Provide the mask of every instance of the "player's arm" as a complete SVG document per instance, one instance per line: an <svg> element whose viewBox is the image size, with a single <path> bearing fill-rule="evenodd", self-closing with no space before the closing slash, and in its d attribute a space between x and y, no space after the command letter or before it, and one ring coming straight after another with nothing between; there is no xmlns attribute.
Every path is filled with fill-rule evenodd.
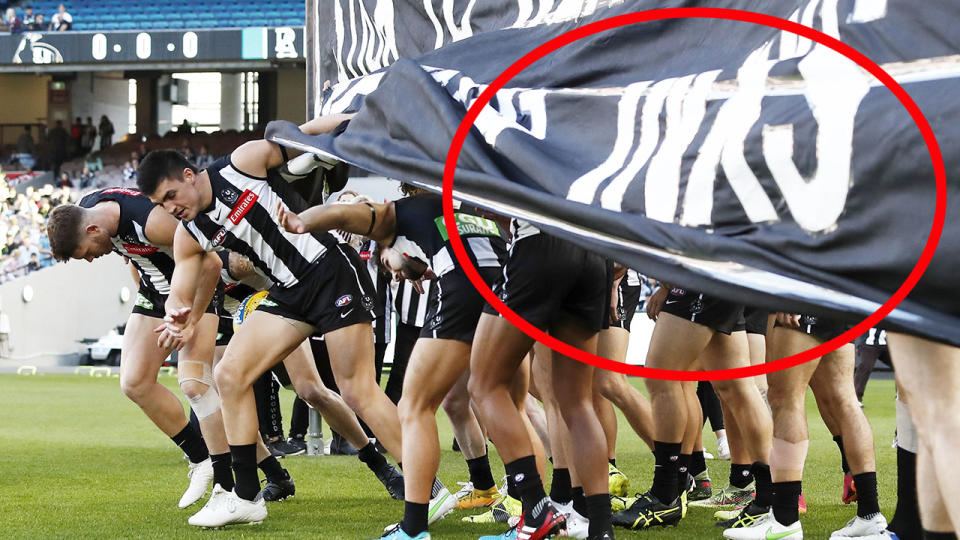
<svg viewBox="0 0 960 540"><path fill-rule="evenodd" d="M278 221L283 228L290 232L296 233L319 232L337 229L351 233L361 235L383 244L391 245L396 234L396 216L394 203L390 202L383 204L363 202L351 204L335 204L314 206L298 214L286 209L282 203L278 203Z"/></svg>
<svg viewBox="0 0 960 540"><path fill-rule="evenodd" d="M140 276L139 272L134 264L128 260L128 268L131 274L131 276L138 291L139 290L140 282Z"/></svg>
<svg viewBox="0 0 960 540"><path fill-rule="evenodd" d="M221 265L219 258L215 254L206 252L181 223L177 228L174 243L174 252L175 266L169 295L165 304L165 324L156 330L160 335L157 342L162 346L172 346L180 348L192 338L194 326L203 315L215 292Z"/></svg>
<svg viewBox="0 0 960 540"><path fill-rule="evenodd" d="M231 155L231 163L238 169L248 174L259 177L264 177L267 170L280 166L288 159L298 156L303 152L288 147L281 150L281 145L262 139L248 142L235 149ZM318 135L330 132L343 122L352 118L355 114L334 114L319 117L300 126L301 131L308 135Z"/></svg>

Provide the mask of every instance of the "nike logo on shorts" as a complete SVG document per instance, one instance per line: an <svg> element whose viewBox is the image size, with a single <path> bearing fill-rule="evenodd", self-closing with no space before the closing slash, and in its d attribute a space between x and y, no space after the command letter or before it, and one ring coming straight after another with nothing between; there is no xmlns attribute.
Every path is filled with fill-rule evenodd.
<svg viewBox="0 0 960 540"><path fill-rule="evenodd" d="M346 318L351 312L352 314L353 309L351 307L351 309L344 313L342 313L340 314L340 318Z"/></svg>

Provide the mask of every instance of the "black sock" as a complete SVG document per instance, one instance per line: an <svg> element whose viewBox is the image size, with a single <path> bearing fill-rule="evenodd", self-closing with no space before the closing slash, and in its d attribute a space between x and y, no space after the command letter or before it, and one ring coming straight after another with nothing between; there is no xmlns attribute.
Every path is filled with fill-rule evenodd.
<svg viewBox="0 0 960 540"><path fill-rule="evenodd" d="M773 500L772 507L776 520L782 525L790 525L798 521L799 517L799 498L802 491L801 481L792 481L788 482L777 482L772 484L773 488Z"/></svg>
<svg viewBox="0 0 960 540"><path fill-rule="evenodd" d="M585 495L582 487L577 486L572 488L572 497L573 509L582 516L586 516L587 510Z"/></svg>
<svg viewBox="0 0 960 540"><path fill-rule="evenodd" d="M535 528L539 527L543 523L546 495L536 465L535 457L530 455L505 464L507 475L513 477L522 504L525 521Z"/></svg>
<svg viewBox="0 0 960 540"><path fill-rule="evenodd" d="M610 458L609 460L608 458L608 463L614 467L616 467L616 458Z"/></svg>
<svg viewBox="0 0 960 540"><path fill-rule="evenodd" d="M690 463L688 469L689 474L695 477L707 470L703 450L692 452Z"/></svg>
<svg viewBox="0 0 960 540"><path fill-rule="evenodd" d="M400 525L404 532L410 537L414 537L428 529L428 503L416 503L405 501L405 508L403 520Z"/></svg>
<svg viewBox="0 0 960 540"><path fill-rule="evenodd" d="M286 470L282 467L277 459L271 455L266 458L258 464L258 468L264 472L265 476L268 480L289 478L289 475Z"/></svg>
<svg viewBox="0 0 960 540"><path fill-rule="evenodd" d="M679 496L678 475L681 443L669 443L654 441L655 469L653 483L651 491L663 504L669 504Z"/></svg>
<svg viewBox="0 0 960 540"><path fill-rule="evenodd" d="M211 455L214 477L213 481L215 485L218 484L226 491L232 491L235 485L231 463L231 456L230 452L225 452L227 453Z"/></svg>
<svg viewBox="0 0 960 540"><path fill-rule="evenodd" d="M889 524L888 529L894 532L903 540L920 540L921 536L919 532L922 528L920 519L916 485L916 454L898 446L897 451L897 501L894 515Z"/></svg>
<svg viewBox="0 0 960 540"><path fill-rule="evenodd" d="M256 456L257 444L248 444L246 445L230 445L230 449L233 462L233 468L236 481L234 490L236 495L244 499L252 501L260 490L259 480L257 470Z"/></svg>
<svg viewBox="0 0 960 540"><path fill-rule="evenodd" d="M772 485L770 469L767 464L760 462L754 462L751 469L756 482L756 496L754 502L757 506L764 507L769 507L772 502Z"/></svg>
<svg viewBox="0 0 960 540"><path fill-rule="evenodd" d="M520 495L516 483L511 475L507 474L506 479L506 485L507 495L513 499L520 500Z"/></svg>
<svg viewBox="0 0 960 540"><path fill-rule="evenodd" d="M843 443L842 436L838 435L833 437L833 439L836 444L837 445L841 455L841 464L844 474L850 474L850 469L847 461Z"/></svg>
<svg viewBox="0 0 960 540"><path fill-rule="evenodd" d="M957 540L956 533L950 532L935 532L924 530L923 533L923 540Z"/></svg>
<svg viewBox="0 0 960 540"><path fill-rule="evenodd" d="M857 493L857 515L862 518L868 518L880 512L878 500L877 481L876 472L867 472L858 474L852 476Z"/></svg>
<svg viewBox="0 0 960 540"><path fill-rule="evenodd" d="M190 462L195 463L201 462L208 458L209 454L205 444L199 432L188 423L182 430L171 438L174 443L187 455Z"/></svg>
<svg viewBox="0 0 960 540"><path fill-rule="evenodd" d="M683 454L681 453L679 457L678 478L678 485L680 490L682 491L687 488L687 476L692 455L690 454Z"/></svg>
<svg viewBox="0 0 960 540"><path fill-rule="evenodd" d="M565 468L553 468L550 495L551 500L559 504L566 504L572 500L572 489L569 469Z"/></svg>
<svg viewBox="0 0 960 540"><path fill-rule="evenodd" d="M741 489L746 488L754 480L750 465L733 463L731 465L729 480L729 484L734 487Z"/></svg>
<svg viewBox="0 0 960 540"><path fill-rule="evenodd" d="M611 513L610 497L609 494L598 494L585 497L586 512L585 516L589 521L588 538L594 538L598 537L604 533L612 532Z"/></svg>
<svg viewBox="0 0 960 540"><path fill-rule="evenodd" d="M369 469L376 471L384 467L388 464L385 457L377 451L375 445L369 442L364 447L358 450L358 459L367 465Z"/></svg>
<svg viewBox="0 0 960 540"><path fill-rule="evenodd" d="M491 489L496 485L492 475L488 456L486 454L480 457L466 460L470 476L470 480L473 484L474 489L483 491Z"/></svg>

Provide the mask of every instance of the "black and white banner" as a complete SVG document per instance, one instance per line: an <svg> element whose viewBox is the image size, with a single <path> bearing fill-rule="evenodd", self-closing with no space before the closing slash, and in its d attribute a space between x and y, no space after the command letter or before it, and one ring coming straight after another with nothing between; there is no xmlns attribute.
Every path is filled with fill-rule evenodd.
<svg viewBox="0 0 960 540"><path fill-rule="evenodd" d="M919 130L891 92L860 67L822 45L774 28L726 20L674 19L612 29L581 40L545 57L512 80L481 113L460 154L454 196L531 222L663 280L725 298L769 308L840 317L855 323L877 309L902 283L918 259L931 229L935 200L933 168ZM891 327L960 345L960 293L955 269L960 258L960 217L956 216L960 169L960 101L955 98L960 75L960 17L951 0L826 0L681 2L677 0L556 2L541 0L391 2L368 0L335 0L329 20L321 19L320 43L332 43L329 59L340 81L322 107L324 112L359 111L355 118L337 134L310 138L281 127L268 132L278 142L321 150L374 173L438 188L450 140L467 108L502 70L538 45L576 27L619 14L657 8L699 5L755 11L803 23L855 47L894 76L930 120L946 161L948 189L946 227L932 264L913 292L884 322Z"/></svg>

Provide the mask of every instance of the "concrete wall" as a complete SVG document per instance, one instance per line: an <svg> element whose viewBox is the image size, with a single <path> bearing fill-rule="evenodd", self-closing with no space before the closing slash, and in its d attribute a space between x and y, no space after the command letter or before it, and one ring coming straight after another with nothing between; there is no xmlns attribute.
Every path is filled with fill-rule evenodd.
<svg viewBox="0 0 960 540"><path fill-rule="evenodd" d="M85 348L77 341L86 338L98 338L114 327L125 322L136 299L135 286L128 270L119 256L111 254L91 262L75 261L46 268L0 286L0 312L9 323L9 333L1 350L0 365L5 366L28 364L35 365L52 365L66 361L63 356L83 352ZM22 292L26 284L33 288L33 299L29 302L23 302ZM126 303L120 300L121 287L130 289L130 298Z"/></svg>
<svg viewBox="0 0 960 540"><path fill-rule="evenodd" d="M305 68L301 67L293 69L281 69L277 71L277 105L276 110L278 119L290 121L299 124L307 120L306 115L306 79Z"/></svg>
<svg viewBox="0 0 960 540"><path fill-rule="evenodd" d="M25 124L42 122L48 115L48 86L51 76L39 76L31 74L3 74L0 78L0 103L4 104L0 109L0 123L10 123Z"/></svg>
<svg viewBox="0 0 960 540"><path fill-rule="evenodd" d="M80 116L85 124L87 117L92 117L95 126L99 126L101 116L106 114L114 126L115 133L113 139L116 143L126 132L130 122L129 115L129 83L122 72L87 72L77 74L77 78L71 83L71 94L73 118Z"/></svg>

